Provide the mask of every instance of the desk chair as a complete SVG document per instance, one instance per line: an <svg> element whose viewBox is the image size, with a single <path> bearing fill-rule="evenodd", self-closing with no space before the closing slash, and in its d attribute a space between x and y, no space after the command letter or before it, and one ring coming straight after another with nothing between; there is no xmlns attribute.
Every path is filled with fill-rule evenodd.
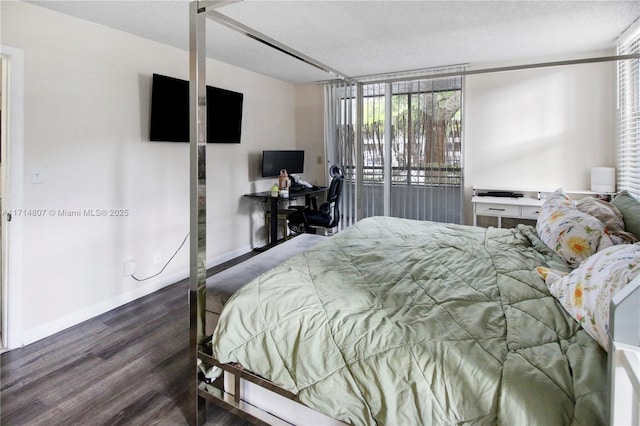
<svg viewBox="0 0 640 426"><path fill-rule="evenodd" d="M317 202L313 201L310 206L306 206L292 213L287 216L288 224L289 228L296 234L305 233L316 233L317 229L322 229L326 230L334 228L338 225L340 218L339 203L344 182L344 177L341 169L337 166L332 166L331 171L332 180L327 193L326 201L317 208Z"/></svg>

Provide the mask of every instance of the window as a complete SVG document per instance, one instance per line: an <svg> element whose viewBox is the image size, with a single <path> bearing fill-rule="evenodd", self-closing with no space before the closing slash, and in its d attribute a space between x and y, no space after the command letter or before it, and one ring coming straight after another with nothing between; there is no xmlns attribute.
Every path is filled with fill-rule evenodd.
<svg viewBox="0 0 640 426"><path fill-rule="evenodd" d="M618 60L618 138L617 161L617 190L626 189L637 198L640 198L640 59ZM640 25L636 25L619 39L618 50L618 55L640 54Z"/></svg>

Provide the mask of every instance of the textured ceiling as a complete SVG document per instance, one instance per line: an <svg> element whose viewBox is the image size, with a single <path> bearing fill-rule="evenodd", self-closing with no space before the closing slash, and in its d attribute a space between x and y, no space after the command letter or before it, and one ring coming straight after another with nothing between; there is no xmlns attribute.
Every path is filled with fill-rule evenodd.
<svg viewBox="0 0 640 426"><path fill-rule="evenodd" d="M549 57L572 57L587 52L613 48L617 37L640 16L640 0L628 1L318 1L290 1L248 0L221 7L220 12L349 76L356 76L403 71L465 63L475 66L492 63L509 62L527 63L536 58ZM29 1L35 4L187 50L189 26L188 1L112 1ZM289 82L307 82L325 80L332 77L210 20L207 25L207 56Z"/></svg>

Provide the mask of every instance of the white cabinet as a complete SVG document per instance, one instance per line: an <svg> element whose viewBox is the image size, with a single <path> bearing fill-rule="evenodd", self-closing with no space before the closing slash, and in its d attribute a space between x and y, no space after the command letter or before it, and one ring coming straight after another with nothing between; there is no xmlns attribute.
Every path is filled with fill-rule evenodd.
<svg viewBox="0 0 640 426"><path fill-rule="evenodd" d="M477 226L478 216L488 216L497 218L497 227L502 227L502 218L533 220L537 219L547 194L554 192L554 190L542 189L535 189L499 188L488 186L474 186L472 199L473 213L473 225ZM570 191L565 190L565 192L570 198L575 199L587 196L596 196L607 199L616 194L608 193L598 193L584 190ZM499 193L508 193L510 192L519 195L514 197L504 196L493 196L490 194Z"/></svg>
<svg viewBox="0 0 640 426"><path fill-rule="evenodd" d="M502 218L528 219L533 220L537 219L540 209L544 201L540 199L526 196L520 197L503 197L474 195L472 199L473 207L473 225L477 227L477 220L478 216L488 216L497 217L499 229L502 225Z"/></svg>
<svg viewBox="0 0 640 426"><path fill-rule="evenodd" d="M521 213L520 217L527 219L530 219L537 220L538 217L540 213L541 205L536 205L534 206L522 206L521 209Z"/></svg>
<svg viewBox="0 0 640 426"><path fill-rule="evenodd" d="M521 207L514 203L518 201L518 199L513 199L507 200L497 197L490 200L483 199L479 201L475 201L477 205L476 210L476 215L483 215L503 217L519 217L521 212Z"/></svg>

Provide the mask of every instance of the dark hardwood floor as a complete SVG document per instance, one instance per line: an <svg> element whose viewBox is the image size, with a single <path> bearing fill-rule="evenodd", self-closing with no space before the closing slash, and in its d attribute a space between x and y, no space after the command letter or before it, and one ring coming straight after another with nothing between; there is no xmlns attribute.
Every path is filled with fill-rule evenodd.
<svg viewBox="0 0 640 426"><path fill-rule="evenodd" d="M188 350L189 323L188 310L188 279L175 284L45 339L1 355L0 424L6 425L187 425L192 404L188 398L189 355ZM209 403L206 425L242 425L250 423ZM210 275L251 256L248 255L211 270Z"/></svg>

